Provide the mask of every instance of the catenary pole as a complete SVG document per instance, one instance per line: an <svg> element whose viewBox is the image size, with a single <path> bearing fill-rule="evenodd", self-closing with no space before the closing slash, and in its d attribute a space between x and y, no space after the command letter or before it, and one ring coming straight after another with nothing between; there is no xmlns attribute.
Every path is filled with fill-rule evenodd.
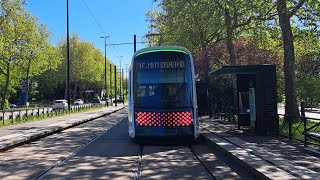
<svg viewBox="0 0 320 180"><path fill-rule="evenodd" d="M105 58L104 67L104 87L105 91L104 98L106 102L107 107L108 106L107 95L107 67L106 52L106 45L107 47L106 43L106 39L110 36L104 36L99 38L104 38L104 46L105 52L104 50L105 55L104 53Z"/></svg>
<svg viewBox="0 0 320 180"><path fill-rule="evenodd" d="M117 75L116 64L114 67L114 84L115 98L115 105L117 108L117 86L116 73Z"/></svg>
<svg viewBox="0 0 320 180"><path fill-rule="evenodd" d="M70 54L69 50L70 52L69 36L69 5L68 0L67 1L67 94L68 108L69 112L70 110L70 103L71 105L70 98Z"/></svg>

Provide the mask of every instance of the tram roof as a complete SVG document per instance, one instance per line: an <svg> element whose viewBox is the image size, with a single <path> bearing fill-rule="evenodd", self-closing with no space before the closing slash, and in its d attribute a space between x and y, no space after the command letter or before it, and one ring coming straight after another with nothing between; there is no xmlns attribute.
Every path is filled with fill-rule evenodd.
<svg viewBox="0 0 320 180"><path fill-rule="evenodd" d="M175 46L154 46L156 47L145 48L138 51L134 54L134 57L136 57L143 54L155 52L179 52L187 54L190 54L190 51L187 49L183 47Z"/></svg>

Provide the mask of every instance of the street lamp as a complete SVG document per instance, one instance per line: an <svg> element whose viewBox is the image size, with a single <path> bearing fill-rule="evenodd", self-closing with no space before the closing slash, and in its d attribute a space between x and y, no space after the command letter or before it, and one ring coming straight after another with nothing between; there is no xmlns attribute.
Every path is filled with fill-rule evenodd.
<svg viewBox="0 0 320 180"><path fill-rule="evenodd" d="M105 42L104 40L105 44L104 46L105 48L105 56L104 54L105 58L105 61L104 68L105 66L104 71L104 84L105 94L105 98L107 106L108 106L108 103L106 99L107 88L107 84L106 83L107 79L106 72L107 74L106 70L107 72L106 63L106 38L108 38L111 36L103 36L99 38L104 38Z"/></svg>
<svg viewBox="0 0 320 180"><path fill-rule="evenodd" d="M124 56L118 56L120 63L120 70L119 68L120 72L119 74L120 76L120 88L119 86L120 90L120 96L121 98L121 94L122 90L121 92L122 85L121 82L122 84L121 79L121 58Z"/></svg>
<svg viewBox="0 0 320 180"><path fill-rule="evenodd" d="M67 92L68 108L69 112L70 110L70 103L71 105L70 98L70 51L69 53L70 48L69 41L69 11L68 7L69 5L68 0L67 1Z"/></svg>

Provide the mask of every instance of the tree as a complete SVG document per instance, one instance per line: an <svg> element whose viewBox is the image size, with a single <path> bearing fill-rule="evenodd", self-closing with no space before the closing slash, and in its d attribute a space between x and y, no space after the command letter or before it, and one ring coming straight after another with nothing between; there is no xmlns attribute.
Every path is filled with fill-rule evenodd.
<svg viewBox="0 0 320 180"><path fill-rule="evenodd" d="M27 104L29 91L29 79L34 76L38 75L47 70L51 68L56 68L59 63L60 63L62 59L61 54L58 53L54 47L50 44L48 39L50 34L46 31L46 25L38 24L36 19L32 17L29 17L30 27L29 33L30 33L27 37L25 42L21 50L23 54L21 64L23 71L25 72L26 88L25 104Z"/></svg>
<svg viewBox="0 0 320 180"><path fill-rule="evenodd" d="M72 93L72 98L75 99L78 95L81 99L81 92L86 89L92 89L96 91L96 92L101 91L104 87L104 54L91 43L92 42L81 41L77 34L73 34L70 39L70 61L71 59L70 68L70 77ZM65 58L58 69L59 82L55 84L57 85L66 84L66 79L67 61ZM58 43L58 47L63 57L66 57L66 41L67 40L63 39ZM110 61L111 60L107 60L107 72L109 72ZM107 76L107 81L108 83L111 77ZM66 87L65 90L65 99L66 97Z"/></svg>
<svg viewBox="0 0 320 180"><path fill-rule="evenodd" d="M4 76L5 85L1 88L3 92L1 106L3 110L5 102L9 95L9 91L20 82L21 72L18 65L22 60L22 53L21 48L26 40L29 34L30 21L29 20L30 15L28 13L23 7L25 1L17 0L4 0L0 2L1 9L0 20L1 29L0 27L0 45L1 49L0 54L0 75Z"/></svg>
<svg viewBox="0 0 320 180"><path fill-rule="evenodd" d="M318 107L320 104L320 50L319 52L320 47L320 43L318 39L318 35L312 30L300 30L299 37L295 37L295 44L296 64L297 100L305 102L306 106L313 107Z"/></svg>
<svg viewBox="0 0 320 180"><path fill-rule="evenodd" d="M260 48L255 42L248 38L243 38L234 42L235 50L236 55L237 53L238 59L238 65L243 65L264 64L279 64L279 57L270 50ZM195 65L196 73L201 75L202 77L206 77L211 70L227 65L231 65L227 45L225 42L221 41L221 42L207 48L202 51L195 59Z"/></svg>
<svg viewBox="0 0 320 180"><path fill-rule="evenodd" d="M307 15L311 12L315 12L314 8L320 7L317 1L313 1L299 0L300 1L292 0L277 0L276 4L278 13L279 21L280 28L281 28L283 44L284 54L284 68L285 90L286 105L285 108L285 114L290 115L299 115L299 113L296 95L295 74L295 60L294 43L294 39L291 22L292 17L296 15L299 19L299 14L302 17L310 17L310 22L313 15Z"/></svg>
<svg viewBox="0 0 320 180"><path fill-rule="evenodd" d="M248 1L234 0L232 1L214 0L212 1L217 5L215 6L221 10L221 16L224 21L225 33L225 39L227 47L229 54L229 58L232 65L237 65L237 55L235 51L234 43L233 43L236 34L241 34L242 31L250 29L249 25L256 24L259 22L273 19L275 15L273 6L271 1L252 0Z"/></svg>
<svg viewBox="0 0 320 180"><path fill-rule="evenodd" d="M150 23L150 33L155 33L161 36L151 37L149 39L153 45L169 45L182 46L188 48L193 54L197 54L204 48L217 42L221 40L221 34L222 30L220 20L216 19L218 11L213 8L208 8L212 4L211 0L194 1L188 0L179 0L175 1L164 1L160 4L162 8L152 12L148 12L147 16Z"/></svg>

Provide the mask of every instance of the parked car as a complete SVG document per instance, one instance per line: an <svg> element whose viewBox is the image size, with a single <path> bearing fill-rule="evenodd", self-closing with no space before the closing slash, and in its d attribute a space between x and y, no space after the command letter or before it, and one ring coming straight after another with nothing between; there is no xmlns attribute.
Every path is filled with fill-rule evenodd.
<svg viewBox="0 0 320 180"><path fill-rule="evenodd" d="M17 105L10 103L9 102L9 107L12 108L16 108L17 106Z"/></svg>
<svg viewBox="0 0 320 180"><path fill-rule="evenodd" d="M68 101L63 99L61 100L56 100L52 107L54 109L52 110L61 109L67 109L68 107Z"/></svg>
<svg viewBox="0 0 320 180"><path fill-rule="evenodd" d="M101 104L101 100L98 98L93 98L92 103L95 105L100 105Z"/></svg>
<svg viewBox="0 0 320 180"><path fill-rule="evenodd" d="M123 102L123 98L121 97L117 98L119 99L113 100L113 103L118 102L122 103Z"/></svg>
<svg viewBox="0 0 320 180"><path fill-rule="evenodd" d="M82 105L84 103L82 99L77 99L74 101L74 105Z"/></svg>

